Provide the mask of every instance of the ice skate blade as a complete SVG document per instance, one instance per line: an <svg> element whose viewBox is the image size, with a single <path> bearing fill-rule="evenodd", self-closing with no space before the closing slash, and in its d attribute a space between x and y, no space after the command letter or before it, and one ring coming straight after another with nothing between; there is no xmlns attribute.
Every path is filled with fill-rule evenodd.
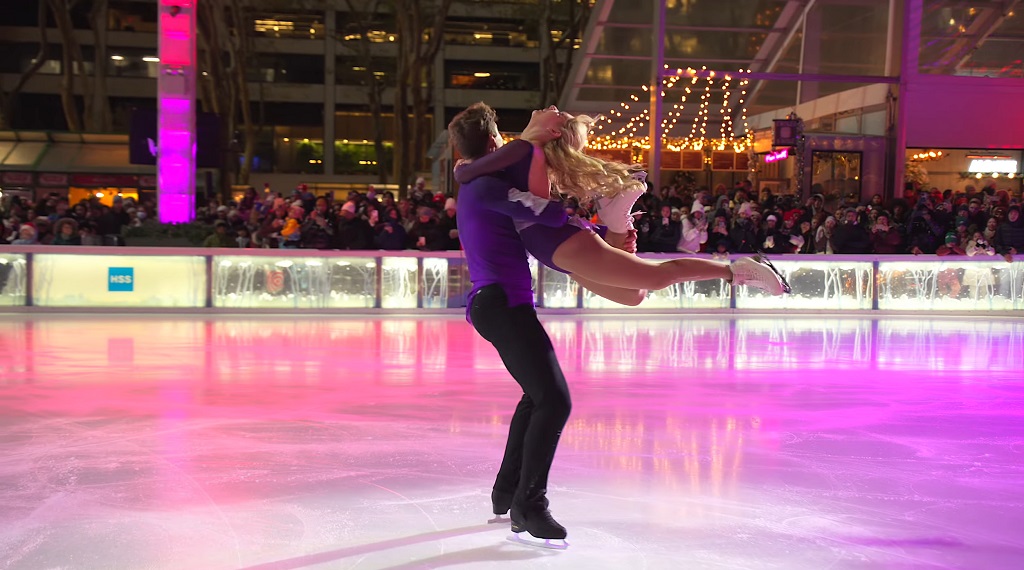
<svg viewBox="0 0 1024 570"><path fill-rule="evenodd" d="M492 519L488 520L488 524L509 524L511 519L509 517L501 515L495 515Z"/></svg>
<svg viewBox="0 0 1024 570"><path fill-rule="evenodd" d="M783 291L783 294L791 294L792 290L790 285L780 271L778 271L763 252L760 251L753 257L758 261L762 263L774 272L781 283Z"/></svg>
<svg viewBox="0 0 1024 570"><path fill-rule="evenodd" d="M543 539L534 537L525 532L523 533L516 533L510 534L507 538L508 541L528 546L557 550L566 550L570 544L563 539ZM524 534L527 536L522 536Z"/></svg>

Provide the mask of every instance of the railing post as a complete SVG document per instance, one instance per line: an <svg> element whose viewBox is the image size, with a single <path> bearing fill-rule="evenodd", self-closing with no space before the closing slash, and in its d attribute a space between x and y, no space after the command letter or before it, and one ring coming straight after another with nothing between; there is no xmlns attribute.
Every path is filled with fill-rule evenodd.
<svg viewBox="0 0 1024 570"><path fill-rule="evenodd" d="M423 256L417 256L416 285L416 305L418 309L423 309L423 291L424 281Z"/></svg>
<svg viewBox="0 0 1024 570"><path fill-rule="evenodd" d="M26 288L25 295L25 306L30 307L34 306L33 292L34 284L34 279L33 275L34 271L34 253L26 253L25 257L26 263L26 279L25 283Z"/></svg>
<svg viewBox="0 0 1024 570"><path fill-rule="evenodd" d="M880 275L879 266L879 261L876 256L872 263L873 270L872 289L872 311L879 311L879 306Z"/></svg>
<svg viewBox="0 0 1024 570"><path fill-rule="evenodd" d="M383 273L383 257L375 257L376 270L375 287L375 299L373 308L378 309L382 308Z"/></svg>
<svg viewBox="0 0 1024 570"><path fill-rule="evenodd" d="M204 255L205 261L206 285L205 291L206 295L205 304L205 308L213 308L214 304L214 274L213 263L214 255Z"/></svg>

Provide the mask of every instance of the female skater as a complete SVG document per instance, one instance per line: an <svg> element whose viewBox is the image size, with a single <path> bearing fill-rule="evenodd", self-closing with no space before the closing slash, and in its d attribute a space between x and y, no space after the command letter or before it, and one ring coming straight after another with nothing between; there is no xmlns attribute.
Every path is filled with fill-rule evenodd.
<svg viewBox="0 0 1024 570"><path fill-rule="evenodd" d="M733 284L754 286L777 296L790 290L788 284L762 257L743 258L732 264L697 258L675 259L657 262L641 259L606 243L588 222L575 218L572 223L559 227L530 223L518 224L517 228L528 251L542 263L554 270L569 274L583 286L608 299L627 305L637 305L644 299L646 289L662 289L675 283L712 279L722 279ZM547 205L553 188L558 193L575 197L582 202L596 198L600 220L607 225L610 242L620 241L632 227L631 207L647 188L642 175L636 168L586 155L582 152L595 119L582 115L576 117L552 107L534 112L532 122L560 135L544 146L543 160L537 153L530 165L530 193L513 193L509 198L526 203L538 211ZM534 149L531 143L518 139L474 161L463 162L455 169L455 177L462 184L484 175L498 172L521 162ZM536 175L543 167L547 173L546 177Z"/></svg>

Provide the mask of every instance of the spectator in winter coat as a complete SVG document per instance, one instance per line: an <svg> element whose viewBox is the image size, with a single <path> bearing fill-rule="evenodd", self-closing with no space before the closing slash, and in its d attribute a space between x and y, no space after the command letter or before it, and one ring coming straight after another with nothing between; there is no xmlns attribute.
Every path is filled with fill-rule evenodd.
<svg viewBox="0 0 1024 570"><path fill-rule="evenodd" d="M1012 262L1015 255L1024 250L1024 220L1021 215L1021 207L1018 205L1011 205L1007 211L1007 220L996 228L994 244L997 253L1004 256L1007 262Z"/></svg>
<svg viewBox="0 0 1024 570"><path fill-rule="evenodd" d="M448 238L448 234L439 224L433 209L423 205L418 210L417 220L409 231L407 241L410 248L425 251L441 251L446 249Z"/></svg>
<svg viewBox="0 0 1024 570"><path fill-rule="evenodd" d="M701 251L702 247L708 240L708 225L703 204L699 201L695 201L688 216L682 218L682 237L678 245L677 250L685 253L697 253Z"/></svg>
<svg viewBox="0 0 1024 570"><path fill-rule="evenodd" d="M871 253L873 245L871 238L861 222L861 216L859 210L849 207L844 214L844 223L837 226L833 240L834 251L838 254L864 254Z"/></svg>
<svg viewBox="0 0 1024 570"><path fill-rule="evenodd" d="M905 250L903 246L903 238L899 231L894 227L890 225L890 215L886 212L881 212L877 217L875 223L872 227L871 232L871 237L873 244L874 253L881 254L894 254L903 253Z"/></svg>
<svg viewBox="0 0 1024 570"><path fill-rule="evenodd" d="M332 212L329 211L326 197L316 198L314 207L308 218L303 223L301 229L301 240L303 248L316 249L333 249L337 222Z"/></svg>
<svg viewBox="0 0 1024 570"><path fill-rule="evenodd" d="M342 206L336 234L338 249L347 250L365 250L373 248L374 242L374 232L367 221L356 215L357 207L354 201L348 201Z"/></svg>
<svg viewBox="0 0 1024 570"><path fill-rule="evenodd" d="M443 235L446 236L445 249L450 250L457 250L461 249L461 244L458 237L457 220L457 204L454 198L450 197L445 200L444 209L440 216L438 223Z"/></svg>
<svg viewBox="0 0 1024 570"><path fill-rule="evenodd" d="M675 252L682 235L682 226L680 222L672 219L672 207L666 204L661 207L660 216L651 222L649 246L651 252Z"/></svg>
<svg viewBox="0 0 1024 570"><path fill-rule="evenodd" d="M407 233L401 222L401 217L396 207L390 207L385 210L384 219L375 226L375 243L378 248L384 250L400 250L405 249L407 241Z"/></svg>

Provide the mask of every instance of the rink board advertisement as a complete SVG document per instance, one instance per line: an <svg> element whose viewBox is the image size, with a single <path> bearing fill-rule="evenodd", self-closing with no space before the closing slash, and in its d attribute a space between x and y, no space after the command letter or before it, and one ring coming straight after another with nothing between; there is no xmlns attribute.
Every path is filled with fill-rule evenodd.
<svg viewBox="0 0 1024 570"><path fill-rule="evenodd" d="M199 256L122 256L46 254L38 254L34 256L32 293L34 305L42 307L168 307L197 308L205 306L206 284L206 258Z"/></svg>

